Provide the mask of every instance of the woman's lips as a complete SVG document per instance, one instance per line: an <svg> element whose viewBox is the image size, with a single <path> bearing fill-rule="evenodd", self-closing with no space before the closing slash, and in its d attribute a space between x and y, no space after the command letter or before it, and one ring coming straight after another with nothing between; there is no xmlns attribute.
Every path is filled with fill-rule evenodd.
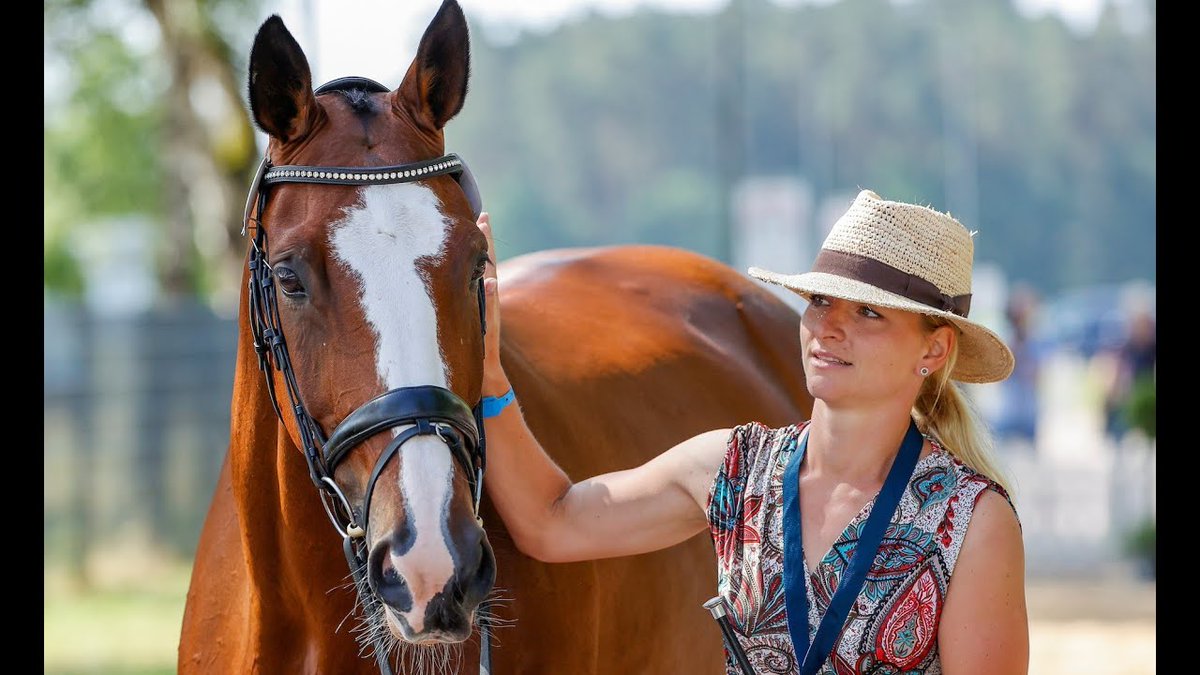
<svg viewBox="0 0 1200 675"><path fill-rule="evenodd" d="M815 351L811 353L811 357L818 365L843 366L848 366L853 364L830 353L822 351Z"/></svg>

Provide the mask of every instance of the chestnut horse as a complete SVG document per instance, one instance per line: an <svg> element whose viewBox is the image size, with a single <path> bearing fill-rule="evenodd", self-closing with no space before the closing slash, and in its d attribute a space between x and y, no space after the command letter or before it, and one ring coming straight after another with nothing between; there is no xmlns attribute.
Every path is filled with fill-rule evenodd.
<svg viewBox="0 0 1200 675"><path fill-rule="evenodd" d="M487 244L476 226L477 196L460 160L444 153L443 126L463 107L468 77L468 33L460 7L446 0L424 34L413 62L396 90L356 77L314 91L306 57L278 17L269 18L257 33L249 64L249 98L255 122L269 135L265 173L248 217L252 239L241 305L230 445L196 555L179 648L179 672L378 673L382 670L478 672L479 628L492 631L488 664L493 673L719 673L724 667L720 633L701 603L717 593L710 537L699 536L657 553L583 563L545 565L518 552L486 497L478 501L483 444L473 410L480 400L483 350L480 281ZM533 432L558 463L575 479L638 465L694 434L751 420L780 425L806 418L811 408L801 369L798 315L766 290L724 265L693 253L660 247L634 246L536 253L500 266L504 326L501 356Z"/></svg>

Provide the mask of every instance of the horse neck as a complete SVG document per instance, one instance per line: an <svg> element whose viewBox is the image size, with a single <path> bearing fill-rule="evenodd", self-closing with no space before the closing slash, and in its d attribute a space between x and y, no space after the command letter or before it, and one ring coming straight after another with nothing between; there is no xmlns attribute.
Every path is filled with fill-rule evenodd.
<svg viewBox="0 0 1200 675"><path fill-rule="evenodd" d="M238 512L241 539L250 574L250 581L260 593L281 594L293 602L272 602L264 612L302 612L307 616L291 618L323 624L321 630L333 634L328 625L336 625L348 612L353 600L353 592L329 592L345 584L349 572L342 550L323 509L303 455L277 416L253 343L246 293L243 289L239 326L239 337L235 375L229 455L231 487Z"/></svg>

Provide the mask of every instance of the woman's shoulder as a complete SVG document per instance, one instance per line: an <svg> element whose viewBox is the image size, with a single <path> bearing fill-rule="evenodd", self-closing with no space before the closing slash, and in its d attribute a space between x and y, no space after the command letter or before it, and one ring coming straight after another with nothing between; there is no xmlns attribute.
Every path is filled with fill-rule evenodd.
<svg viewBox="0 0 1200 675"><path fill-rule="evenodd" d="M757 471L766 471L782 459L782 455L796 449L800 434L808 423L805 422L778 427L771 427L757 421L738 425L730 430L726 443L724 463L724 472L731 476L746 476Z"/></svg>
<svg viewBox="0 0 1200 675"><path fill-rule="evenodd" d="M775 441L797 437L810 422L804 421L779 427L771 427L759 421L751 421L732 428L729 435L729 443L760 441Z"/></svg>
<svg viewBox="0 0 1200 675"><path fill-rule="evenodd" d="M1012 500L1008 491L1001 483L962 461L959 457L944 446L935 438L930 437L930 443L932 450L931 455L936 455L934 462L951 472L954 478L955 487L959 489L972 488L981 495L986 492L994 493L1012 506Z"/></svg>
<svg viewBox="0 0 1200 675"><path fill-rule="evenodd" d="M945 509L944 517L959 524L962 530L979 515L985 520L1001 517L1021 527L1018 512L1009 491L999 482L964 462L935 438L930 438L932 451L928 457L922 460L914 476L913 487L918 494L928 497L938 492L935 498L923 500L923 508L935 502L940 502Z"/></svg>

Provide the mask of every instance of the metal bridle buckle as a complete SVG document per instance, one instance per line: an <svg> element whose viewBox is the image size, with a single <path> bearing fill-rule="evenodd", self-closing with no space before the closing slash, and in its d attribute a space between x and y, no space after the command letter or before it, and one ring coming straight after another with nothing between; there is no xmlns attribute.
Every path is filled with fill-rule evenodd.
<svg viewBox="0 0 1200 675"><path fill-rule="evenodd" d="M452 439L443 434L444 430L447 435L454 431L449 424L438 422L431 423L431 425L438 438L443 442L447 444L451 443Z"/></svg>
<svg viewBox="0 0 1200 675"><path fill-rule="evenodd" d="M482 493L483 474L483 470L482 466L477 466L476 469L475 492L474 497L474 507L477 522L482 526L483 522L482 518L479 514L479 510Z"/></svg>
<svg viewBox="0 0 1200 675"><path fill-rule="evenodd" d="M323 495L322 503L329 518L335 529L346 538L360 538L365 537L365 530L353 520L354 512L340 487L328 476L323 476L322 481L331 487L332 491L340 501L348 516L349 521L344 531L340 523L331 509L327 496Z"/></svg>

